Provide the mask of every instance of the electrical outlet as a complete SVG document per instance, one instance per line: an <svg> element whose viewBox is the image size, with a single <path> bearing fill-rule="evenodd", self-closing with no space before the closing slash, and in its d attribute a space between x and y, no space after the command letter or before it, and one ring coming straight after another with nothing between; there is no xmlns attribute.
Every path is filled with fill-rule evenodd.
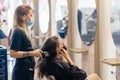
<svg viewBox="0 0 120 80"><path fill-rule="evenodd" d="M110 74L111 80L116 80L116 72L112 70L111 71L111 76Z"/></svg>

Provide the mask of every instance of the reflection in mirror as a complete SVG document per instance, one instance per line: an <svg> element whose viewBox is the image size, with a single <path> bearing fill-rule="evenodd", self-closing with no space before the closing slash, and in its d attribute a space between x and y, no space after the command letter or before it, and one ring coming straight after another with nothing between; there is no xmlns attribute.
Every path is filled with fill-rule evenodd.
<svg viewBox="0 0 120 80"><path fill-rule="evenodd" d="M48 0L40 0L39 3L39 19L40 27L40 31L45 34L46 33L47 33L49 25L49 9Z"/></svg>
<svg viewBox="0 0 120 80"><path fill-rule="evenodd" d="M0 39L2 39L7 38L8 34L7 23L8 25L8 16L7 18L8 10L8 3L5 1L0 1Z"/></svg>
<svg viewBox="0 0 120 80"><path fill-rule="evenodd" d="M110 20L110 24L113 38L115 44L118 49L120 50L119 47L120 49L120 0L112 0L111 11Z"/></svg>
<svg viewBox="0 0 120 80"><path fill-rule="evenodd" d="M68 11L67 0L57 0L56 5L56 17L57 27L58 33L61 38L65 38L67 34L68 22Z"/></svg>
<svg viewBox="0 0 120 80"><path fill-rule="evenodd" d="M78 12L77 10L78 14L77 12L78 22L78 27L80 35L82 40L85 45L89 45L92 44L92 43L94 40L96 29L96 5L95 0L79 0L78 7Z"/></svg>

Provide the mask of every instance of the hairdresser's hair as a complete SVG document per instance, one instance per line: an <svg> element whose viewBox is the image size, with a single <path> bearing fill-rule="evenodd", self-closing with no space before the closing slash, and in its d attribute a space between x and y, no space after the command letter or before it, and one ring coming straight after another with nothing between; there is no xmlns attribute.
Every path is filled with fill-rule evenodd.
<svg viewBox="0 0 120 80"><path fill-rule="evenodd" d="M23 24L23 18L22 20L23 16L25 16L33 9L28 5L21 5L17 7L14 14L14 19L12 32L13 34L13 30L16 28L19 28L23 30L24 30L24 31L26 35L30 41L32 45L33 49L35 46L34 42L33 42L30 34L28 30L28 27L24 27Z"/></svg>
<svg viewBox="0 0 120 80"><path fill-rule="evenodd" d="M22 27L23 27L22 23L23 23L22 17L28 14L31 9L32 11L32 8L28 5L21 5L17 7L15 11L14 18L14 27L19 27L17 26Z"/></svg>

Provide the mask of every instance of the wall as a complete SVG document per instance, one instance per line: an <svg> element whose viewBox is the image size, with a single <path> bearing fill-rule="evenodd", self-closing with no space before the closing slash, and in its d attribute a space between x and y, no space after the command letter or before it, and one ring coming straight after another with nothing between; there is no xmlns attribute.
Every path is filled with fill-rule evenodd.
<svg viewBox="0 0 120 80"><path fill-rule="evenodd" d="M110 22L110 4L111 4L110 0L99 0L99 55L100 59L107 58L114 58L115 56L116 49L113 42L111 33ZM112 74L111 73L112 70L114 73L116 73L115 70L116 68L109 65L105 64L101 62L100 63L99 65L100 69L99 67L100 76L102 80L116 80L115 78L115 74L114 75Z"/></svg>

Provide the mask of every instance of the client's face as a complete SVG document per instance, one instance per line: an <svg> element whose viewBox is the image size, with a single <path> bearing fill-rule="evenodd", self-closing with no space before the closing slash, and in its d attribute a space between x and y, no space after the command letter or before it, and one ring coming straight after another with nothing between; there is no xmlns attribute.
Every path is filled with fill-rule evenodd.
<svg viewBox="0 0 120 80"><path fill-rule="evenodd" d="M61 51L63 48L63 43L61 39L58 39L58 42L59 46L57 47L57 51Z"/></svg>
<svg viewBox="0 0 120 80"><path fill-rule="evenodd" d="M57 58L62 58L63 56L63 50L62 52L63 48L63 43L61 39L58 39L58 44L60 45L56 48L57 52Z"/></svg>

